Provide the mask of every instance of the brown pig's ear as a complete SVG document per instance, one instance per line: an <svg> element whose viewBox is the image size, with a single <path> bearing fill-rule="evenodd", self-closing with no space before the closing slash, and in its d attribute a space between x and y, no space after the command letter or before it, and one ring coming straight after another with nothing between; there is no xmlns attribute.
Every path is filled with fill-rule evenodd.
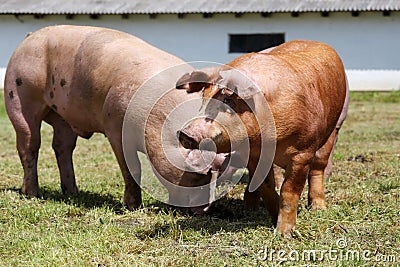
<svg viewBox="0 0 400 267"><path fill-rule="evenodd" d="M209 80L210 78L208 74L202 71L196 70L191 73L187 73L185 74L177 81L176 86L177 89L184 89L189 93L198 92L202 90L204 88L212 84Z"/></svg>

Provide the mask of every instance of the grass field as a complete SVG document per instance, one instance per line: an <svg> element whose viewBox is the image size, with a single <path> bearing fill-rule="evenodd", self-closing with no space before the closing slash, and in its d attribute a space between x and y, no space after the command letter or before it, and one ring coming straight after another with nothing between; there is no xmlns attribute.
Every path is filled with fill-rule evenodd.
<svg viewBox="0 0 400 267"><path fill-rule="evenodd" d="M303 193L298 213L297 234L288 241L274 235L274 230L265 208L250 212L243 208L243 193L245 185L240 184L224 198L216 203L210 214L203 216L193 216L185 210L175 209L144 195L144 208L135 212L129 212L122 206L123 181L117 164L107 140L101 135L95 135L90 141L79 139L74 157L77 182L82 194L76 197L64 197L61 192L55 158L51 146L52 129L44 124L42 128L42 145L39 162L39 181L43 197L30 199L23 196L19 192L22 181L22 170L15 146L15 133L5 113L2 90L0 99L0 266L274 266L280 263L285 266L384 266L400 265L400 93L352 93L349 114L342 128L335 152L335 172L326 185L328 210L312 212L306 208L306 192ZM144 175L151 175L150 167L144 163Z"/></svg>

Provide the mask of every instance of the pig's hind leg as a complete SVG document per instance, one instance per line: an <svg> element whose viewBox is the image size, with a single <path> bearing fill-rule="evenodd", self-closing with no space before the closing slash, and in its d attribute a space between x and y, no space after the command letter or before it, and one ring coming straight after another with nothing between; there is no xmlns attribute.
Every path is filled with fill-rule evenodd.
<svg viewBox="0 0 400 267"><path fill-rule="evenodd" d="M40 196L37 169L37 165L39 150L41 143L41 138L40 134L41 122L48 109L48 108L37 93L39 90L34 89L27 80L14 74L11 67L6 77L4 90L6 107L7 112L16 132L17 149L24 172L22 187L22 193L29 196Z"/></svg>
<svg viewBox="0 0 400 267"><path fill-rule="evenodd" d="M324 184L324 174L332 153L334 146L337 133L336 129L334 129L327 141L316 153L311 165L310 171L308 177L309 192L308 193L308 205L313 209L325 209L326 207L325 201Z"/></svg>
<svg viewBox="0 0 400 267"><path fill-rule="evenodd" d="M54 131L53 136L52 146L55 153L60 174L61 186L63 193L70 194L77 194L79 191L77 187L75 178L72 155L76 145L77 135L71 128L69 124L61 118L58 114L52 111L47 114L44 120L52 126Z"/></svg>

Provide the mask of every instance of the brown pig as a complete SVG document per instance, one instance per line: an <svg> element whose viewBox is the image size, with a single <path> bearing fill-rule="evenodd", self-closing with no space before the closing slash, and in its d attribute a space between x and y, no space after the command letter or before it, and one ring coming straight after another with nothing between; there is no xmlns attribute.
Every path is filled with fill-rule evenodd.
<svg viewBox="0 0 400 267"><path fill-rule="evenodd" d="M62 191L73 195L78 193L72 159L72 155L78 136L89 139L94 132L106 134L118 161L125 183L124 202L129 209L137 209L141 204L141 168L137 151L146 152L159 176L165 179L161 183L167 184L167 189L175 195L170 195L170 199L174 204L189 205L191 195L180 194L179 186L203 186L211 181L212 175L210 169L215 168L221 169L225 159L224 155L213 155L216 160L215 166L211 166L210 161L191 172L173 165L163 153L161 135L163 125L169 113L181 103L197 97L201 103L200 95L193 97L181 91L174 90L176 79L192 68L180 59L161 50L129 34L105 28L74 26L55 26L44 28L27 36L14 52L8 64L5 81L5 100L7 112L16 132L18 151L24 172L22 187L22 193L31 196L39 196L37 168L38 153L41 141L40 130L42 120L53 126L54 132L52 145L55 152L60 174ZM171 145L168 149L177 150L184 160L191 152L193 157L202 155L191 150ZM199 206L209 201L207 195ZM143 84L147 85L145 90L139 90ZM123 132L124 120L128 129ZM152 78L156 75L163 72L167 74ZM172 201L179 196L181 201ZM136 100L129 104L134 95ZM172 136L176 139L176 130ZM178 65L182 67L174 69Z"/></svg>
<svg viewBox="0 0 400 267"><path fill-rule="evenodd" d="M185 74L177 81L176 88L192 92L202 91L204 99L203 111L205 115L190 122L178 132L180 141L186 148L196 148L202 140L211 139L215 144L218 153L228 153L232 151L243 151L242 143L247 140L249 144L247 154L247 166L251 179L245 193L245 205L252 207L258 206L260 196L277 226L276 230L287 238L295 228L298 203L306 181L310 182L308 201L313 209L326 208L323 184L324 174L337 134L337 125L341 125L346 113L348 93L346 77L343 64L336 52L329 46L319 42L298 40L288 42L267 51L247 54L239 57L218 69L200 70ZM272 163L286 170L279 197L276 191ZM246 131L239 130L238 116Z"/></svg>

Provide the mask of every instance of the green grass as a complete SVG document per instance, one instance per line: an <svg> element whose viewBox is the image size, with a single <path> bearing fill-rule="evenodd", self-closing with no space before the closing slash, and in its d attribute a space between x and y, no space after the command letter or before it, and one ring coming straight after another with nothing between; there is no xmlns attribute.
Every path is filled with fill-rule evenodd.
<svg viewBox="0 0 400 267"><path fill-rule="evenodd" d="M243 210L243 195L244 185L240 184L226 197L217 202L210 215L193 217L188 211L169 207L144 194L144 208L135 212L129 212L122 206L123 181L117 164L107 140L101 135L95 135L90 141L79 139L74 158L77 182L82 194L76 197L62 196L54 154L51 149L51 128L44 123L42 133L42 145L39 162L39 180L43 196L39 198L25 198L19 191L22 181L22 170L15 146L15 133L5 113L2 92L0 100L0 266L262 266L273 266L279 263L277 251L282 250L281 258L300 257L299 261L284 261L281 265L322 266L370 266L381 265L392 266L400 263L400 210L399 206L400 186L400 92L390 93L352 93L348 117L341 131L335 154L335 172L326 185L328 209L323 211L309 211L306 206L306 190L303 194L298 213L297 234L288 241L276 236L267 212L262 208L256 211ZM331 251L332 255L325 254L323 260L312 259L312 252L320 259L321 251ZM144 176L151 175L150 167L144 163ZM343 249L337 248L345 239L347 246ZM374 262L376 256L387 261ZM371 260L361 258L364 252ZM359 253L360 260L355 256L351 253Z"/></svg>
<svg viewBox="0 0 400 267"><path fill-rule="evenodd" d="M354 92L350 92L350 97L352 100L352 102L374 102L393 103L399 103L400 101L400 91L391 91L383 92L371 91L363 92L358 91Z"/></svg>

